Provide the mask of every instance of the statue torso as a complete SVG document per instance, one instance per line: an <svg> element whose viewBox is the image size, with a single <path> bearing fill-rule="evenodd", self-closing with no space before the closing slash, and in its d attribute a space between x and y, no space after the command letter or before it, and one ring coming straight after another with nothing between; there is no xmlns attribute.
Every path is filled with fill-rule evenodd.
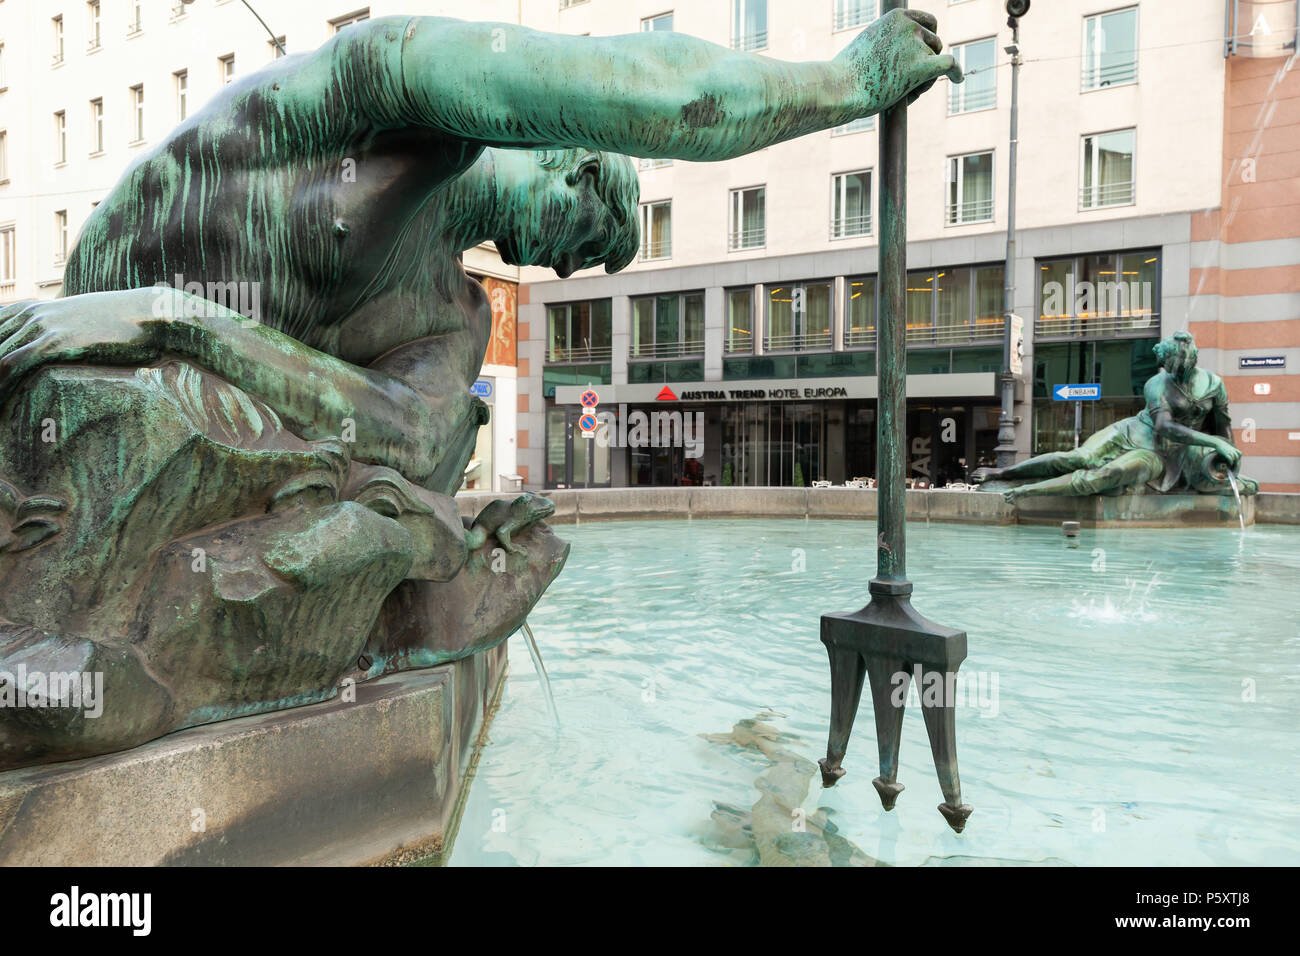
<svg viewBox="0 0 1300 956"><path fill-rule="evenodd" d="M459 330L482 320L487 302L479 284L467 278L440 231L451 184L475 162L483 147L428 129L330 131L335 143L265 128L285 121L268 115L268 92L232 102L228 114L182 124L169 140L131 169L87 222L69 265L64 294L185 282L234 282L257 285L260 321L325 352L362 366L403 343ZM77 261L83 245L98 262ZM140 222L158 224L143 236Z"/></svg>

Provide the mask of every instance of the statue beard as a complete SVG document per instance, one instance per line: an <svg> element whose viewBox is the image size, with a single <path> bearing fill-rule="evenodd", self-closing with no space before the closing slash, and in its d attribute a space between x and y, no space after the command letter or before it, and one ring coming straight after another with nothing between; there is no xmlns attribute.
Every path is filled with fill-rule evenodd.
<svg viewBox="0 0 1300 956"><path fill-rule="evenodd" d="M511 233L494 241L503 260L512 265L532 265L555 270L560 279L567 278L584 264L584 259L576 251L582 244L577 226L581 220L581 203L576 193L565 191L552 198L542 210L525 207L513 219L517 226Z"/></svg>

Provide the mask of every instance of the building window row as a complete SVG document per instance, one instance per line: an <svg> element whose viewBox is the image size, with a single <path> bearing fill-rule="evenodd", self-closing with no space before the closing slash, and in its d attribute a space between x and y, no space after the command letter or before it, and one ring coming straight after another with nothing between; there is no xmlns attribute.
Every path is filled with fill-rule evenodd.
<svg viewBox="0 0 1300 956"><path fill-rule="evenodd" d="M1085 210L1133 204L1135 200L1135 129L1083 136L1081 143L1079 209ZM948 157L946 169L945 225L954 226L993 222L995 213L993 150ZM830 213L830 239L866 237L872 234L873 171L869 169L834 174L831 178ZM757 186L729 191L728 251L763 249L766 243L766 186ZM671 257L671 199L641 204L641 261L663 260Z"/></svg>
<svg viewBox="0 0 1300 956"><path fill-rule="evenodd" d="M845 276L839 311L843 320L842 334L836 343L834 302L837 279L827 278L722 289L722 354L733 357L754 356L761 326L762 353L828 352L837 347L851 351L875 349L880 294L877 275ZM1037 341L1146 337L1158 334L1160 326L1160 250L1142 249L1039 259L1036 291L1038 310L1033 332ZM1004 264L993 263L910 270L906 278L906 342L909 348L945 348L998 345L1005 334ZM705 296L703 291L634 297L629 360L673 359L704 354ZM549 305L547 363L608 362L612 357L612 299ZM764 316L760 322L755 293L761 294Z"/></svg>

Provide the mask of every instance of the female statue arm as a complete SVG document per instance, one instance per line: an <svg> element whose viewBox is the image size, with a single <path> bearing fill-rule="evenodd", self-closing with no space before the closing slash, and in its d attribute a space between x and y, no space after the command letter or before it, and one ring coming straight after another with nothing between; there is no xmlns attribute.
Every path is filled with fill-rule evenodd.
<svg viewBox="0 0 1300 956"><path fill-rule="evenodd" d="M1151 417L1154 429L1159 436L1174 442L1211 448L1226 459L1230 468L1238 468L1241 452L1231 443L1230 436L1226 438L1219 434L1210 434L1182 424L1175 420L1169 405L1165 398L1164 386L1161 375L1152 377L1146 384L1144 392L1148 412Z"/></svg>

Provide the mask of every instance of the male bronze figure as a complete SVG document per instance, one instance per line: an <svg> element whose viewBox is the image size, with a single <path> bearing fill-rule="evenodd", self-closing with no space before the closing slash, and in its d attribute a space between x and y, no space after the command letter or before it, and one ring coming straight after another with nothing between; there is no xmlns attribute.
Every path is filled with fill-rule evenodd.
<svg viewBox="0 0 1300 956"><path fill-rule="evenodd" d="M72 708L0 709L0 768L122 749L185 726L329 698L345 675L363 678L464 657L508 638L561 568L568 549L541 522L549 509L524 501L501 543L486 518L469 535L452 502L486 409L471 393L491 330L488 299L459 263L461 251L491 239L507 263L552 267L560 277L600 264L613 273L633 260L638 247L636 156L719 161L872 114L961 72L935 35L933 16L895 11L873 23L831 62L785 63L668 32L590 39L432 17L384 17L348 28L315 52L285 57L230 85L134 164L86 223L65 269L65 299L22 303L0 310L0 705L6 673L103 673L105 712L95 720ZM234 288L255 292L256 320L215 302Z"/></svg>

